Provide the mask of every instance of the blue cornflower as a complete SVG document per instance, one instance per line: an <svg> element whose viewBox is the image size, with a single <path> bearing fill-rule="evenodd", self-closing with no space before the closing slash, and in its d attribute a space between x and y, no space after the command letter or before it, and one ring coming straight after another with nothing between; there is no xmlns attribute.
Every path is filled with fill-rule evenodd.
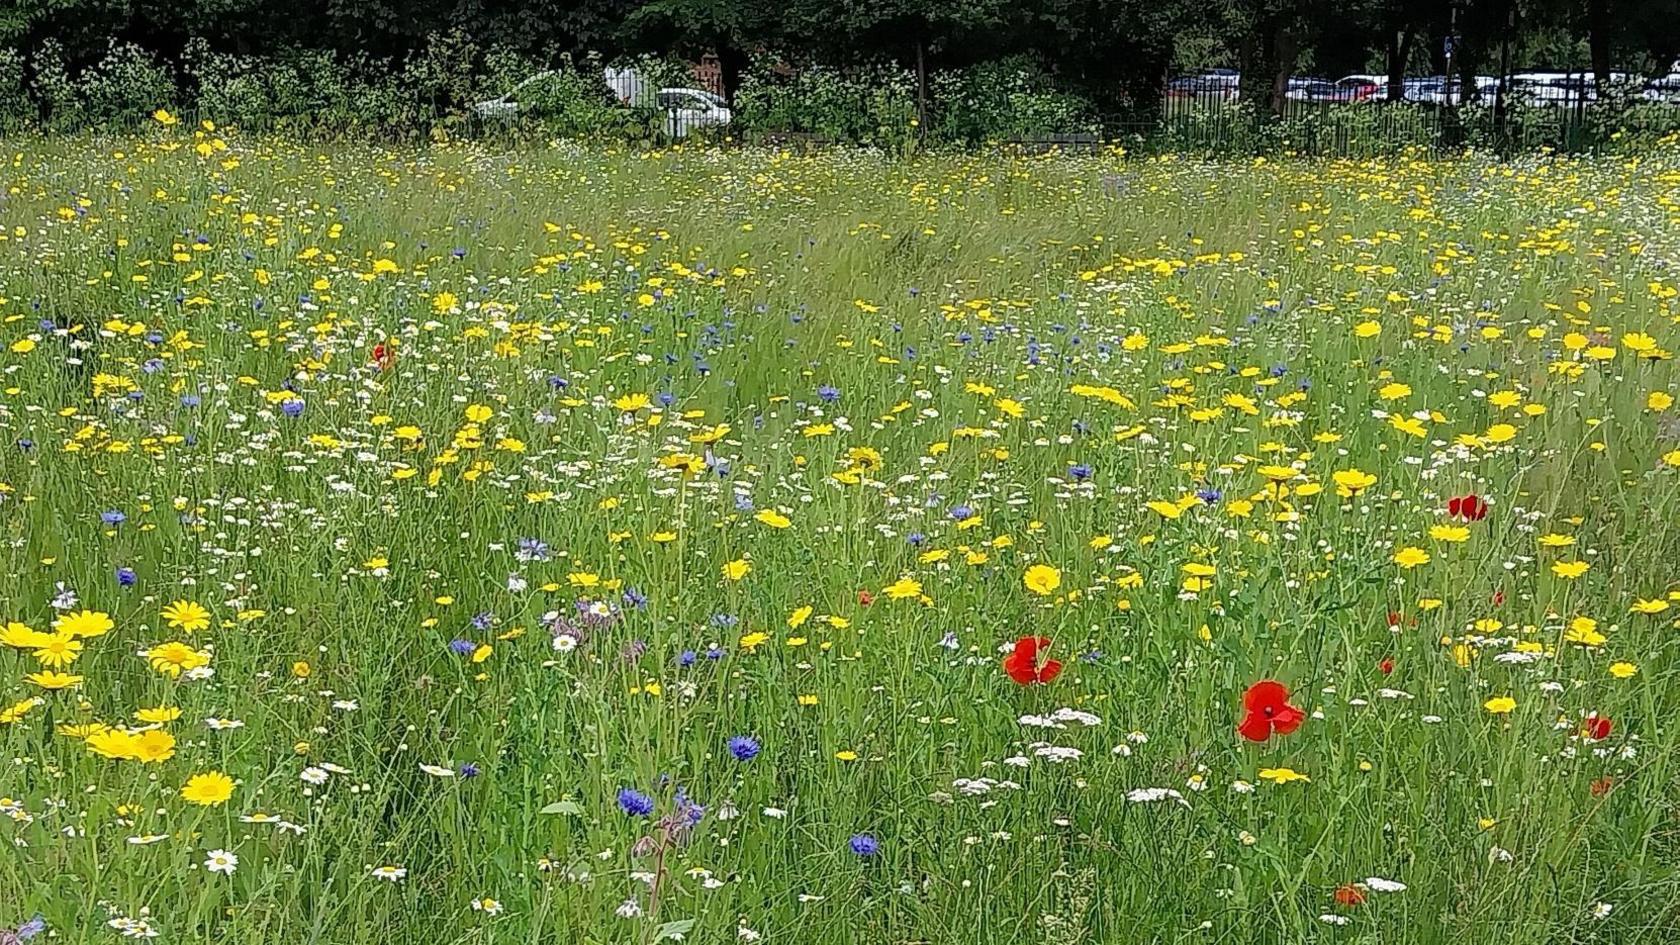
<svg viewBox="0 0 1680 945"><path fill-rule="evenodd" d="M1080 481L1088 480L1093 475L1093 468L1087 464L1075 464L1069 468L1069 472L1073 479Z"/></svg>
<svg viewBox="0 0 1680 945"><path fill-rule="evenodd" d="M972 518L975 514L973 508L965 504L961 504L952 508L949 513L950 517L955 521L960 522Z"/></svg>
<svg viewBox="0 0 1680 945"><path fill-rule="evenodd" d="M655 804L653 799L647 795L630 788L620 788L617 797L617 802L620 808L628 815L634 817L646 817L653 812Z"/></svg>
<svg viewBox="0 0 1680 945"><path fill-rule="evenodd" d="M451 641L448 648L455 654L464 656L472 654L477 648L477 644L470 639L458 638Z"/></svg>
<svg viewBox="0 0 1680 945"><path fill-rule="evenodd" d="M1212 488L1203 488L1196 491L1196 496L1206 504L1212 505L1220 501L1222 497L1222 491Z"/></svg>
<svg viewBox="0 0 1680 945"><path fill-rule="evenodd" d="M493 624L495 620L493 613L489 612L480 612L471 619L471 624L475 629L482 630L489 629Z"/></svg>
<svg viewBox="0 0 1680 945"><path fill-rule="evenodd" d="M820 399L826 403L833 403L838 402L841 398L841 393L839 389L830 385L823 385L817 389L817 394Z"/></svg>
<svg viewBox="0 0 1680 945"><path fill-rule="evenodd" d="M465 762L460 765L459 769L459 773L462 778L471 778L479 776L482 772L481 768L478 764L471 762Z"/></svg>
<svg viewBox="0 0 1680 945"><path fill-rule="evenodd" d="M103 523L109 526L114 526L119 525L126 521L126 515L122 512L118 510L109 510L101 513L101 519Z"/></svg>
<svg viewBox="0 0 1680 945"><path fill-rule="evenodd" d="M760 753L761 749L760 743L752 737L741 735L730 738L726 746L731 754L739 761L745 762L750 761Z"/></svg>
<svg viewBox="0 0 1680 945"><path fill-rule="evenodd" d="M299 416L304 412L305 404L303 400L299 399L289 399L282 403L280 410L286 417L295 418Z"/></svg>
<svg viewBox="0 0 1680 945"><path fill-rule="evenodd" d="M879 841L870 834L858 834L851 837L849 841L849 847L852 853L863 858L873 857L879 853L880 847Z"/></svg>
<svg viewBox="0 0 1680 945"><path fill-rule="evenodd" d="M137 582L137 574L133 569L126 567L118 567L115 572L115 578L120 587L133 587Z"/></svg>
<svg viewBox="0 0 1680 945"><path fill-rule="evenodd" d="M686 668L693 666L698 658L698 654L693 650L684 650L678 655L677 662L680 667Z"/></svg>

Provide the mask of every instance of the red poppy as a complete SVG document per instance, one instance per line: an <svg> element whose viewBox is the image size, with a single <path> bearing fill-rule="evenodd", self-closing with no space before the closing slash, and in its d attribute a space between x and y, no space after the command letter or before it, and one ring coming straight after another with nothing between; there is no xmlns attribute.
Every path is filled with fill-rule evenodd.
<svg viewBox="0 0 1680 945"><path fill-rule="evenodd" d="M1582 725L1582 734L1590 740L1603 740L1610 736L1614 727L1611 719L1593 713L1587 716Z"/></svg>
<svg viewBox="0 0 1680 945"><path fill-rule="evenodd" d="M1379 669L1384 676L1391 675L1395 667L1394 662L1392 658L1383 658L1379 664Z"/></svg>
<svg viewBox="0 0 1680 945"><path fill-rule="evenodd" d="M874 596L869 590L859 590L857 595L860 605L865 606L870 606L874 601Z"/></svg>
<svg viewBox="0 0 1680 945"><path fill-rule="evenodd" d="M1351 907L1361 905L1366 901L1366 895L1359 884L1345 883L1338 887L1333 895L1335 900L1340 906Z"/></svg>
<svg viewBox="0 0 1680 945"><path fill-rule="evenodd" d="M1296 730L1305 719L1305 713L1288 702L1290 693L1287 687L1275 680L1262 680L1249 687L1245 692L1243 700L1245 715L1238 727L1239 734L1250 741L1264 742L1273 734L1286 735Z"/></svg>
<svg viewBox="0 0 1680 945"><path fill-rule="evenodd" d="M1024 636L1017 641L1013 651L1002 659L1003 670L1017 683L1026 686L1034 683L1049 684L1059 673L1063 665L1057 660L1040 659L1041 651L1049 648L1052 640L1042 637Z"/></svg>
<svg viewBox="0 0 1680 945"><path fill-rule="evenodd" d="M387 370L393 366L395 358L394 348L381 341L375 345L372 351L372 361L382 370Z"/></svg>
<svg viewBox="0 0 1680 945"><path fill-rule="evenodd" d="M1480 521L1488 515L1489 505L1481 498L1473 494L1466 495L1450 498L1447 504L1448 517L1459 518L1466 521Z"/></svg>
<svg viewBox="0 0 1680 945"><path fill-rule="evenodd" d="M1614 786L1614 778L1607 776L1595 779L1591 782L1589 788L1591 796L1596 798L1601 797L1610 792Z"/></svg>

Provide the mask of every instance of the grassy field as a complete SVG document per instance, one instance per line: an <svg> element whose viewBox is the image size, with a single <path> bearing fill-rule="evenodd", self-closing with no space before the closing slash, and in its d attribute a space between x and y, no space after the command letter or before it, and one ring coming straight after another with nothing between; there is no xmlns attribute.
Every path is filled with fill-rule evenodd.
<svg viewBox="0 0 1680 945"><path fill-rule="evenodd" d="M1 750L0 929L40 916L59 941L282 942L1458 943L1667 942L1680 918L1680 418L1671 350L1680 344L1680 152L1640 158L1213 164L1118 155L933 157L901 164L847 153L324 148L161 124L138 138L5 141L0 213Z"/></svg>

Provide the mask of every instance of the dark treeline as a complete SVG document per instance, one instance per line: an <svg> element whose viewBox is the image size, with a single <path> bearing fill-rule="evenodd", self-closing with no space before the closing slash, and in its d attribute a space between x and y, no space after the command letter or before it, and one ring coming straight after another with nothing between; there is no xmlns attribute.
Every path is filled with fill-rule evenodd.
<svg viewBox="0 0 1680 945"><path fill-rule="evenodd" d="M890 61L921 74L1006 57L1028 57L1063 87L1105 112L1151 104L1169 73L1222 65L1242 72L1241 96L1261 107L1280 101L1288 76L1308 71L1331 76L1359 72L1388 75L1397 88L1403 75L1454 72L1466 77L1517 68L1585 69L1607 82L1612 72L1661 73L1680 55L1680 0L1117 0L460 0L7 0L0 4L0 44L22 54L55 40L71 68L96 62L114 42L135 44L164 58L180 57L195 38L222 52L266 56L316 50L399 62L445 31L465 33L481 48L508 50L540 62L590 52L609 57L649 52L719 58L725 95L732 95L753 58L770 55L790 64Z"/></svg>

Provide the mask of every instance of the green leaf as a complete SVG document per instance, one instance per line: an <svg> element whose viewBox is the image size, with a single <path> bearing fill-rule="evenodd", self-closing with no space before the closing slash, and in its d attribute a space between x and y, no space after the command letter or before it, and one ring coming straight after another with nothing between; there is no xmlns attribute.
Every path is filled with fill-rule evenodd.
<svg viewBox="0 0 1680 945"><path fill-rule="evenodd" d="M666 939L681 940L695 925L695 919L686 919L662 924L658 929L653 939L655 943Z"/></svg>
<svg viewBox="0 0 1680 945"><path fill-rule="evenodd" d="M561 800L549 804L540 809L539 813L546 815L561 814L575 816L582 814L582 810L579 804L573 801Z"/></svg>

